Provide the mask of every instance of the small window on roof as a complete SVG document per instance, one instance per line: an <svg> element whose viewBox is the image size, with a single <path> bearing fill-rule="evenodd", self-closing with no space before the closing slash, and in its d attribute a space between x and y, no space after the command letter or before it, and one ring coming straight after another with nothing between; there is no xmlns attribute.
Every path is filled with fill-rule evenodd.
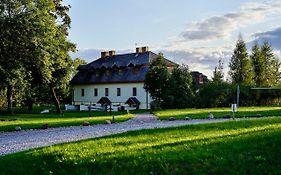
<svg viewBox="0 0 281 175"><path fill-rule="evenodd" d="M123 74L123 70L122 69L118 69L118 75L122 75Z"/></svg>
<svg viewBox="0 0 281 175"><path fill-rule="evenodd" d="M106 76L110 76L111 75L111 71L110 70L106 70Z"/></svg>

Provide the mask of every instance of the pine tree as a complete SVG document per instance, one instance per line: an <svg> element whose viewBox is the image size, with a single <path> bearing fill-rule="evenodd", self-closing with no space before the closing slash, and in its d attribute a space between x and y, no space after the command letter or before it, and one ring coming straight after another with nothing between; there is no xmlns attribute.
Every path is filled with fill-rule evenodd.
<svg viewBox="0 0 281 175"><path fill-rule="evenodd" d="M223 70L223 66L222 59L219 59L219 63L217 67L216 65L214 72L213 71L213 76L212 81L215 82L223 82L223 76L224 78Z"/></svg>
<svg viewBox="0 0 281 175"><path fill-rule="evenodd" d="M236 47L233 54L229 65L230 69L229 74L233 83L247 85L252 85L253 81L253 73L250 60L248 56L246 45L241 36L240 36L237 42Z"/></svg>
<svg viewBox="0 0 281 175"><path fill-rule="evenodd" d="M280 64L279 60L275 57L272 49L270 44L268 42L264 42L264 43L261 47L261 55L262 59L265 63L265 70L264 72L265 80L263 84L263 86L272 87L272 86L276 86L280 81Z"/></svg>
<svg viewBox="0 0 281 175"><path fill-rule="evenodd" d="M261 56L261 49L257 42L256 42L252 48L252 53L250 57L251 58L254 74L254 81L256 86L259 87L264 86L266 81L266 63L264 59L265 58Z"/></svg>

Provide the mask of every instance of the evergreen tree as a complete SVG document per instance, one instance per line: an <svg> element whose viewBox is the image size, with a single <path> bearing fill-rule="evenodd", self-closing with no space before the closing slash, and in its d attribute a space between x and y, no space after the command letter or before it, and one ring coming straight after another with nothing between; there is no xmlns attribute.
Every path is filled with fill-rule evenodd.
<svg viewBox="0 0 281 175"><path fill-rule="evenodd" d="M253 47L252 48L252 53L250 57L251 58L254 74L254 81L256 86L259 87L264 86L266 81L266 64L266 60L263 59L266 57L262 57L261 49L258 44L259 43L255 43Z"/></svg>
<svg viewBox="0 0 281 175"><path fill-rule="evenodd" d="M270 44L268 42L264 42L264 43L261 47L261 55L262 59L265 63L264 77L265 81L263 82L263 86L265 86L270 87L275 86L279 83L280 79L280 63L278 59L278 58L275 57Z"/></svg>
<svg viewBox="0 0 281 175"><path fill-rule="evenodd" d="M221 59L219 59L219 62L217 67L216 65L214 72L213 71L213 76L212 81L215 82L223 82L223 76L224 78L223 69L223 64Z"/></svg>
<svg viewBox="0 0 281 175"><path fill-rule="evenodd" d="M145 78L144 88L149 92L152 97L155 101L158 108L160 106L167 89L167 85L169 78L169 73L165 61L164 57L162 53L160 53L158 57L153 60L152 61L149 66L149 70L146 75Z"/></svg>
<svg viewBox="0 0 281 175"><path fill-rule="evenodd" d="M229 74L233 83L237 84L250 85L253 83L253 73L250 60L248 56L246 45L241 36L240 36L237 42L236 47L233 54L229 65L230 69Z"/></svg>

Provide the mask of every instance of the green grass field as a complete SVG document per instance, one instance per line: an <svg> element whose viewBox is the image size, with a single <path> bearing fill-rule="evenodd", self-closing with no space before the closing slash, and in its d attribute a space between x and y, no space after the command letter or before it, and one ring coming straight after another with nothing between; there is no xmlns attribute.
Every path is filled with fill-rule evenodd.
<svg viewBox="0 0 281 175"><path fill-rule="evenodd" d="M228 108L219 108L199 109L175 109L169 110L155 111L154 114L159 117L159 119L163 120L167 120L171 117L173 117L177 119L184 119L185 117L196 118L207 118L209 113L211 112L214 116L216 118L222 118L225 114L229 114L232 115L231 109L230 107ZM235 117L240 117L238 118L245 117L253 117L258 115L258 114L262 116L281 116L281 107L239 107L238 111L239 112L235 113Z"/></svg>
<svg viewBox="0 0 281 175"><path fill-rule="evenodd" d="M111 120L112 122L112 115L116 116L113 118L115 118L114 122L122 122L130 119L134 116L132 114L128 114L125 112L115 112L110 115L110 113L102 112L91 112L91 117L89 117L89 112L66 112L62 115L54 113L46 114L26 114L4 115L0 115L0 131L14 131L16 126L20 126L23 129L36 129L41 128L43 124L48 124L49 127L73 126L74 126L83 124L81 123L85 121L91 122L89 123L92 124L98 124L105 123L105 120Z"/></svg>
<svg viewBox="0 0 281 175"><path fill-rule="evenodd" d="M79 175L100 174L209 174L281 174L281 117L234 121L222 123L205 124L163 129L137 131L106 137L59 145L27 151L0 157L0 174L4 175L11 174L19 174L23 175L36 174L75 174Z"/></svg>

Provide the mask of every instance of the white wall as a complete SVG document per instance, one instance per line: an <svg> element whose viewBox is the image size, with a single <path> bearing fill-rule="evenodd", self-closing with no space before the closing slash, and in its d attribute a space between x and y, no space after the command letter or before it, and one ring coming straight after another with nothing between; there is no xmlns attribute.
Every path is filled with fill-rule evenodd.
<svg viewBox="0 0 281 175"><path fill-rule="evenodd" d="M121 83L117 84L110 84L90 85L77 85L73 86L74 96L74 104L94 104L98 102L98 101L101 97L105 97L105 88L109 88L109 95L107 98L111 101L113 105L115 104L119 104L124 105L124 104L130 97L134 97L133 94L133 87L137 87L137 96L134 96L141 102L140 109L147 109L147 103L149 109L151 105L149 105L152 100L149 94L147 99L147 94L144 88L143 89L144 83ZM117 88L121 88L121 96L117 96ZM94 96L94 89L97 88L98 90L98 96ZM81 95L81 89L84 89L85 94L83 98Z"/></svg>

